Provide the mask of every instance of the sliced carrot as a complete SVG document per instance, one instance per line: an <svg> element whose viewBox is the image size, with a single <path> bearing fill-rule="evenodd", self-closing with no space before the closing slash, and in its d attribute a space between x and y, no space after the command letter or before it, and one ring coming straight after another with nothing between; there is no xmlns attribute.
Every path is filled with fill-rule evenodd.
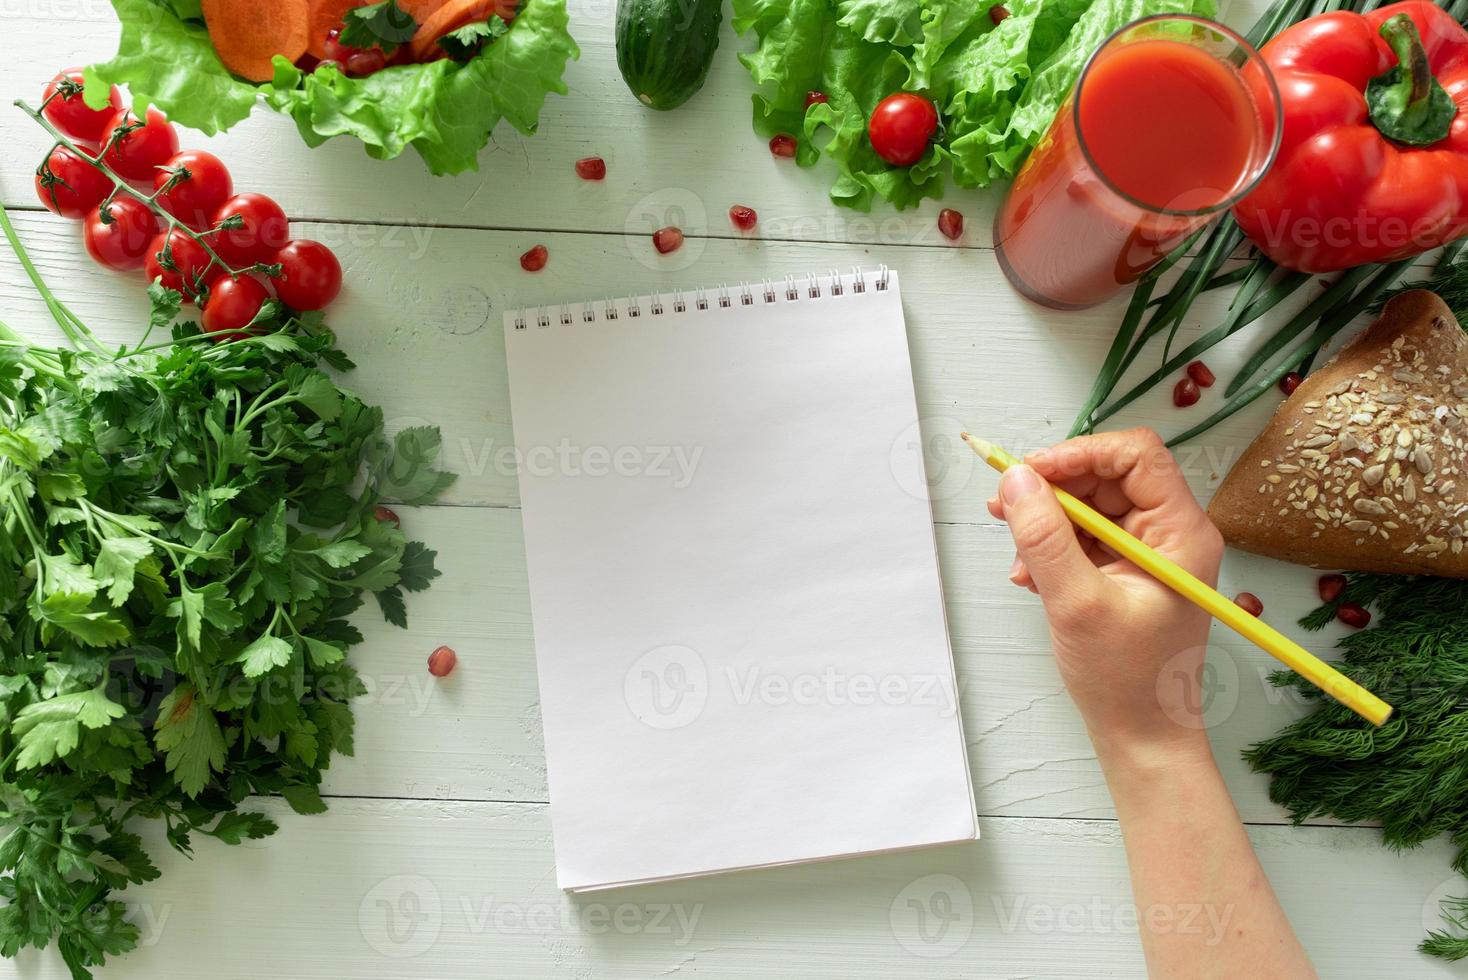
<svg viewBox="0 0 1468 980"><path fill-rule="evenodd" d="M310 21L308 29L308 53L319 59L326 59L328 55L326 48L327 35L333 30L340 27L348 11L356 7L364 5L372 0L309 0L310 14Z"/></svg>
<svg viewBox="0 0 1468 980"><path fill-rule="evenodd" d="M273 76L272 56L279 54L293 63L307 51L310 26L310 0L201 0L201 5L212 43L222 62L233 72L255 82L269 81Z"/></svg>
<svg viewBox="0 0 1468 980"><path fill-rule="evenodd" d="M445 5L446 0L398 0L398 7L413 18L420 25L433 15L439 8Z"/></svg>
<svg viewBox="0 0 1468 980"><path fill-rule="evenodd" d="M471 23L486 20L495 14L508 22L513 19L519 0L447 0L428 18L420 22L421 26L409 44L410 57L415 61L429 60L435 56L435 45L440 38Z"/></svg>

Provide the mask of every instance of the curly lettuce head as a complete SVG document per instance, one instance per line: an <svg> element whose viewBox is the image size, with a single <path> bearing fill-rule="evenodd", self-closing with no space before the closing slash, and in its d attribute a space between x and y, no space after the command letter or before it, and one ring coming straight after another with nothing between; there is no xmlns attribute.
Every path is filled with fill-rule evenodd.
<svg viewBox="0 0 1468 980"><path fill-rule="evenodd" d="M879 196L901 209L942 194L944 170L962 187L979 187L1013 175L1047 128L1092 53L1112 31L1138 18L1159 13L1214 14L1214 0L1005 0L1003 18L990 13L1000 0L734 0L736 31L756 33L759 46L741 57L755 82L754 126L762 134L788 133L798 138L797 162L807 167L826 154L841 171L830 192L834 203L866 211ZM901 90L922 92L938 105L944 126L923 160L911 167L892 167L875 154L866 138L866 122L879 100ZM808 92L823 91L830 101L805 107Z"/></svg>

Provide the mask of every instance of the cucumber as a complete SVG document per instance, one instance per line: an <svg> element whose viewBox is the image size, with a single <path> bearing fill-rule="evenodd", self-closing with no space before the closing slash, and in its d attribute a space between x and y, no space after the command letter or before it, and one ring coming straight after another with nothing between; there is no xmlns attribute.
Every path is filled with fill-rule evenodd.
<svg viewBox="0 0 1468 980"><path fill-rule="evenodd" d="M657 110L670 110L684 103L703 86L717 48L723 0L618 0L616 38L617 63L624 79L633 93L644 104Z"/></svg>

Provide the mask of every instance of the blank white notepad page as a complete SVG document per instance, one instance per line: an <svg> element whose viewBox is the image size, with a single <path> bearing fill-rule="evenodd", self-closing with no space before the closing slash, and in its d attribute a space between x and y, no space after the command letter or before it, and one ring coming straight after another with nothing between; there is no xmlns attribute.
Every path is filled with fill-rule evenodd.
<svg viewBox="0 0 1468 980"><path fill-rule="evenodd" d="M977 832L924 473L910 362L896 276L883 270L772 287L758 286L509 314L506 338L559 884L577 890L974 839Z"/></svg>

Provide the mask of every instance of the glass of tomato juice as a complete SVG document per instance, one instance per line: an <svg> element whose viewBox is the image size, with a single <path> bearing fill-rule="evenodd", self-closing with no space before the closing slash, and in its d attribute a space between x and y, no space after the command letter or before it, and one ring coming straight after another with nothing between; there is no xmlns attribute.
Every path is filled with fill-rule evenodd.
<svg viewBox="0 0 1468 980"><path fill-rule="evenodd" d="M996 256L1010 283L1029 300L1055 309L1079 309L1102 301L1139 278L1185 240L1248 193L1271 165L1280 141L1283 123L1275 80L1258 53L1245 39L1214 21L1186 15L1161 15L1138 20L1114 32L1092 55L1071 94L1014 181L997 216L994 231Z"/></svg>

